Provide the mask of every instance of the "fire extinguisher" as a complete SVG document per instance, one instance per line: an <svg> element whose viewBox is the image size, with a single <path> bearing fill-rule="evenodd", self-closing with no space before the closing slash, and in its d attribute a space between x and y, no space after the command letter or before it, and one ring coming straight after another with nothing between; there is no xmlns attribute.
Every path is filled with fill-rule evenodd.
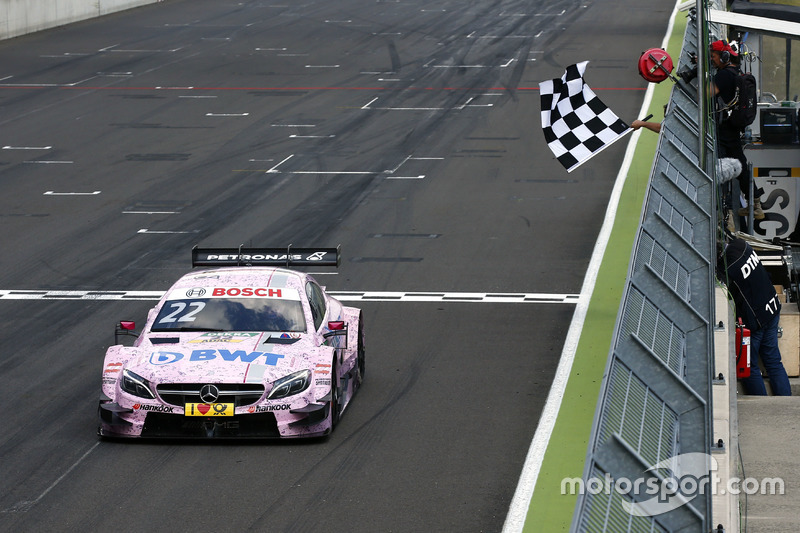
<svg viewBox="0 0 800 533"><path fill-rule="evenodd" d="M736 368L737 378L745 378L750 376L750 366L751 362L750 353L750 330L743 325L741 318L739 318L736 327L735 341L736 357Z"/></svg>

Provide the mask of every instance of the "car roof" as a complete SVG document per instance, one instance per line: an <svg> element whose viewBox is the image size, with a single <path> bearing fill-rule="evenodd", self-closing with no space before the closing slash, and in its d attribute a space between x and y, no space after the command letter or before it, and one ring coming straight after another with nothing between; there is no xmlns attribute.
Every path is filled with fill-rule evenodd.
<svg viewBox="0 0 800 533"><path fill-rule="evenodd" d="M283 268L269 267L227 267L221 268L193 271L184 275L171 288L178 289L192 287L204 287L223 286L293 288L303 294L306 280L309 276L303 273Z"/></svg>

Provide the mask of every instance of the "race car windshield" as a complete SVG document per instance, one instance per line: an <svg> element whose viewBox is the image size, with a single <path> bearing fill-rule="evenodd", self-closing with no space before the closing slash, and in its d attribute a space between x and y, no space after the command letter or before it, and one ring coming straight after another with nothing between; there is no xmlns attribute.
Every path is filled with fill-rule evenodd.
<svg viewBox="0 0 800 533"><path fill-rule="evenodd" d="M269 331L306 332L306 324L301 304L298 300L254 298L212 298L206 299L168 300L161 309L152 327L152 332L181 331Z"/></svg>

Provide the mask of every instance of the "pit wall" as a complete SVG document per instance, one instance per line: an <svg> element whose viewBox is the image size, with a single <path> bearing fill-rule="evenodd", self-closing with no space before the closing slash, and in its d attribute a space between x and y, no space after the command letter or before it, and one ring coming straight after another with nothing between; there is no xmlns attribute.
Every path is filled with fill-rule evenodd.
<svg viewBox="0 0 800 533"><path fill-rule="evenodd" d="M0 0L0 39L6 39L78 21L109 14L114 12L158 2L162 0Z"/></svg>

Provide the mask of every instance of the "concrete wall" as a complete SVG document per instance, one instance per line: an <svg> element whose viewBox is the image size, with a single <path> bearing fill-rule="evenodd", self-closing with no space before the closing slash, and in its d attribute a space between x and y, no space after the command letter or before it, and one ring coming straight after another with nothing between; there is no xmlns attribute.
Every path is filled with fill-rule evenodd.
<svg viewBox="0 0 800 533"><path fill-rule="evenodd" d="M162 0L0 0L0 39L5 39L90 18L96 17L122 10L158 2Z"/></svg>

